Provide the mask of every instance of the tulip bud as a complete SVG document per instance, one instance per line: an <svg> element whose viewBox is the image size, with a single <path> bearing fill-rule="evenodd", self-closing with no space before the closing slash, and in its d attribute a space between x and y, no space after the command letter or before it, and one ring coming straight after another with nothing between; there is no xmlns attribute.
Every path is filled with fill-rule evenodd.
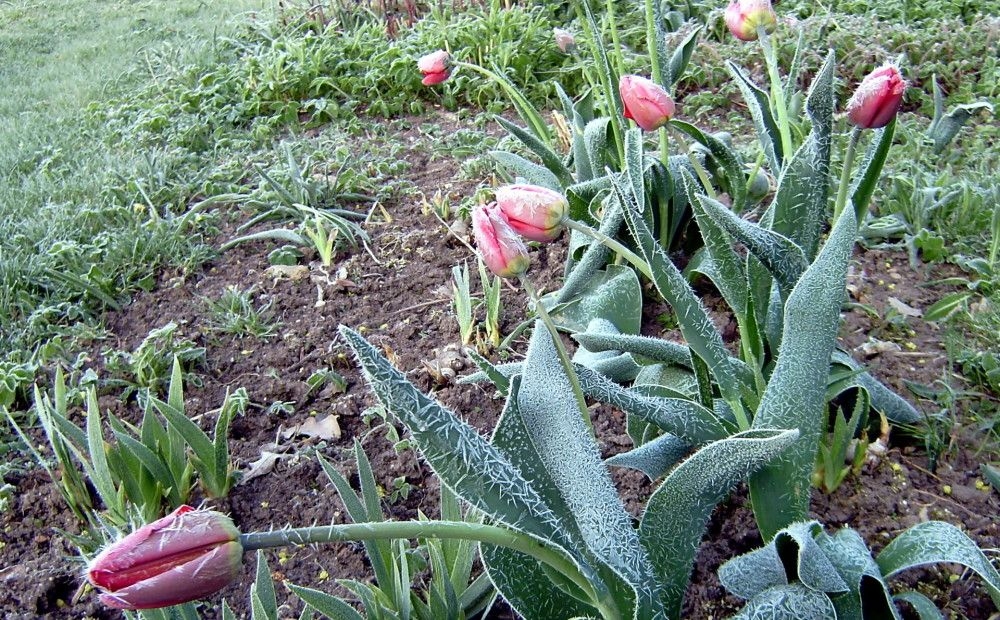
<svg viewBox="0 0 1000 620"><path fill-rule="evenodd" d="M846 113L849 121L854 125L863 129L881 128L888 124L897 113L902 103L903 96L907 85L898 68L891 64L884 64L865 77L847 104Z"/></svg>
<svg viewBox="0 0 1000 620"><path fill-rule="evenodd" d="M87 570L87 577L91 584L102 591L99 599L109 607L131 610L165 607L199 599L220 590L241 575L242 546L239 540L239 532L229 517L215 511L199 510L183 505L167 516L140 528L102 551L90 564Z"/></svg>
<svg viewBox="0 0 1000 620"><path fill-rule="evenodd" d="M564 29L558 28L553 28L553 32L556 44L563 53L570 53L575 49L576 45L575 38L572 33Z"/></svg>
<svg viewBox="0 0 1000 620"><path fill-rule="evenodd" d="M489 269L497 275L506 278L514 277L526 271L530 262L525 245L513 230L503 214L495 204L481 205L473 209L472 216L473 233L483 261Z"/></svg>
<svg viewBox="0 0 1000 620"><path fill-rule="evenodd" d="M544 187L522 184L499 187L496 192L496 203L512 229L524 237L533 241L546 242L552 241L561 233L563 220L568 209L568 202L562 194Z"/></svg>
<svg viewBox="0 0 1000 620"><path fill-rule="evenodd" d="M418 61L418 68L423 75L422 84L427 86L441 83L447 80L450 75L449 56L448 52L443 50L439 50L423 56Z"/></svg>
<svg viewBox="0 0 1000 620"><path fill-rule="evenodd" d="M758 29L762 28L768 33L775 31L777 18L769 0L733 0L727 7L724 14L724 20L730 32L737 38L744 41L753 41L758 39Z"/></svg>
<svg viewBox="0 0 1000 620"><path fill-rule="evenodd" d="M624 117L635 121L640 128L646 131L652 131L666 124L675 113L675 105L669 94L661 87L649 79L634 75L625 75L620 78L619 89L624 108Z"/></svg>

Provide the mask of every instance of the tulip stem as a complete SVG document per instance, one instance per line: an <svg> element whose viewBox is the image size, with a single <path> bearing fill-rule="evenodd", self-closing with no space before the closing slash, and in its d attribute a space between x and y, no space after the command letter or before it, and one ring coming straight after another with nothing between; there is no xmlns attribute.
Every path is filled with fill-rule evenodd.
<svg viewBox="0 0 1000 620"><path fill-rule="evenodd" d="M771 97L777 118L783 154L781 164L784 168L785 162L789 161L793 154L793 148L786 102L785 90L778 70L775 46L772 45L771 38L764 27L757 28L759 41L763 50L771 87ZM781 171L775 171L776 176Z"/></svg>
<svg viewBox="0 0 1000 620"><path fill-rule="evenodd" d="M611 237L581 222L565 217L564 222L567 227L588 236L611 249L624 258L645 276L648 280L653 280L651 271L647 263L639 256L619 242Z"/></svg>
<svg viewBox="0 0 1000 620"><path fill-rule="evenodd" d="M833 220L835 222L846 205L848 188L850 184L851 174L862 129L859 127L854 127L851 133L844 157L839 187L834 207ZM861 217L858 213L859 222Z"/></svg>
<svg viewBox="0 0 1000 620"><path fill-rule="evenodd" d="M709 198L716 199L717 195L712 185L707 172L704 167L689 147L682 141L684 140L675 134L675 139L679 144L683 144L686 155L689 162L695 171L696 175L704 188L705 193Z"/></svg>
<svg viewBox="0 0 1000 620"><path fill-rule="evenodd" d="M454 539L475 541L512 549L528 555L545 564L567 578L591 598L591 603L600 609L605 618L619 618L617 611L609 601L600 596L594 586L581 572L564 551L552 546L548 546L526 534L499 526L458 521L383 521L285 529L241 534L240 539L244 551L285 546L350 541L430 538L437 539Z"/></svg>
<svg viewBox="0 0 1000 620"><path fill-rule="evenodd" d="M561 363L570 383L579 409L586 426L591 434L595 434L583 391L571 360L555 324L533 286L523 273L519 275L521 283L529 297L533 300L535 310L551 337Z"/></svg>

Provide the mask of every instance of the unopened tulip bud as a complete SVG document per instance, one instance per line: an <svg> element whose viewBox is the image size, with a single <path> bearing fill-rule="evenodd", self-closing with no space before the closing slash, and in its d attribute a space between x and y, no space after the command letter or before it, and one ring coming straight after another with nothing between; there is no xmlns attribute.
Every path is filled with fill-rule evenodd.
<svg viewBox="0 0 1000 620"><path fill-rule="evenodd" d="M427 85L433 85L441 83L447 80L450 75L449 54L443 50L439 50L421 57L418 61L418 68L423 75L422 84Z"/></svg>
<svg viewBox="0 0 1000 620"><path fill-rule="evenodd" d="M775 31L777 20L776 15L769 0L733 0L727 7L724 14L724 19L728 29L737 38L744 41L754 41L759 37L758 29L762 28L768 33Z"/></svg>
<svg viewBox="0 0 1000 620"><path fill-rule="evenodd" d="M544 187L524 184L517 184L499 187L496 192L496 203L512 229L524 237L533 241L546 242L554 240L562 231L563 221L568 209L568 202L562 194Z"/></svg>
<svg viewBox="0 0 1000 620"><path fill-rule="evenodd" d="M625 75L620 78L619 89L624 108L624 114L625 118L634 120L639 127L646 131L652 131L664 125L671 119L675 112L675 104L666 90L649 79L634 75Z"/></svg>
<svg viewBox="0 0 1000 620"><path fill-rule="evenodd" d="M572 33L564 29L558 28L553 28L553 32L556 44L563 53L570 53L575 49L576 45L575 38Z"/></svg>
<svg viewBox="0 0 1000 620"><path fill-rule="evenodd" d="M140 528L102 551L90 564L87 570L87 577L91 584L102 591L99 599L106 605L114 608L131 610L160 608L200 599L225 587L241 575L242 547L239 541L240 534L230 518L215 511L195 509L185 504L167 516Z"/></svg>
<svg viewBox="0 0 1000 620"><path fill-rule="evenodd" d="M514 277L525 272L530 262L525 245L511 227L503 214L495 204L478 206L473 209L472 216L473 231L477 246L483 261L492 272L504 278Z"/></svg>
<svg viewBox="0 0 1000 620"><path fill-rule="evenodd" d="M876 69L865 77L847 104L846 111L848 120L854 125L863 129L881 128L888 124L896 115L900 108L907 85L898 68L890 63Z"/></svg>

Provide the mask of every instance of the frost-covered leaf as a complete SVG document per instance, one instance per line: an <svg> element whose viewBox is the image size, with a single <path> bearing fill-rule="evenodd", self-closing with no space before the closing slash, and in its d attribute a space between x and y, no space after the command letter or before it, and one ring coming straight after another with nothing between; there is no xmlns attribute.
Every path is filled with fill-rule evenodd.
<svg viewBox="0 0 1000 620"><path fill-rule="evenodd" d="M908 591L893 596L894 601L900 601L909 604L918 615L919 620L944 620L944 617L934 603L926 596L919 592L913 591Z"/></svg>
<svg viewBox="0 0 1000 620"><path fill-rule="evenodd" d="M692 445L672 434L663 434L630 451L618 454L604 461L610 466L627 467L641 471L653 482L662 476L668 471L690 451Z"/></svg>
<svg viewBox="0 0 1000 620"><path fill-rule="evenodd" d="M604 332L588 331L573 334L572 338L589 350L596 352L614 350L625 352L653 361L690 368L690 349L685 345L662 339L639 335L623 334L612 334Z"/></svg>
<svg viewBox="0 0 1000 620"><path fill-rule="evenodd" d="M569 302L585 290L599 271L605 267L611 254L611 250L603 244L591 240L583 255L566 278L562 287L556 294L555 300L557 304ZM624 216L619 205L612 200L605 210L600 223L599 232L609 237L616 236L624 220Z"/></svg>
<svg viewBox="0 0 1000 620"><path fill-rule="evenodd" d="M561 309L552 313L553 318L560 327L574 331L584 331L593 318L602 318L611 322L623 333L638 333L641 324L642 294L638 278L632 269L617 265L608 265L606 269L593 275L585 287L581 289L575 298ZM554 300L550 295L542 300L551 311Z"/></svg>
<svg viewBox="0 0 1000 620"><path fill-rule="evenodd" d="M288 588L305 603L309 605L319 613L330 620L363 620L363 618L353 607L342 600L330 594L314 589L287 583Z"/></svg>
<svg viewBox="0 0 1000 620"><path fill-rule="evenodd" d="M785 306L782 340L775 367L753 421L753 428L795 428L801 433L796 445L775 462L753 475L750 481L751 495L755 516L765 541L771 539L777 531L793 522L803 520L808 510L812 474L826 412L825 394L830 360L837 334L847 268L856 230L853 210L844 209L822 250L793 289Z"/></svg>
<svg viewBox="0 0 1000 620"><path fill-rule="evenodd" d="M649 554L665 592L667 611L671 617L678 617L696 552L709 517L717 504L729 494L730 489L748 475L789 447L798 435L796 430L759 429L743 432L707 445L676 467L652 495L642 516L638 534Z"/></svg>
<svg viewBox="0 0 1000 620"><path fill-rule="evenodd" d="M930 521L915 525L902 533L886 546L876 558L878 564L886 578L909 568L926 564L942 562L962 564L977 573L985 582L994 604L1000 607L1000 575L973 540L955 526L948 523L937 521Z"/></svg>
<svg viewBox="0 0 1000 620"><path fill-rule="evenodd" d="M520 388L516 394L518 407L526 432L552 483L559 492L580 533L589 552L616 572L635 590L637 614L641 617L662 617L662 611L652 567L614 485L607 468L602 462L599 449L582 416L586 411L581 411L570 381L559 360L551 335L539 320L530 341Z"/></svg>
<svg viewBox="0 0 1000 620"><path fill-rule="evenodd" d="M848 620L862 620L867 617L883 618L899 620L898 612L892 602L888 587L880 570L871 556L871 552L855 529L843 528L831 536L824 533L818 536L817 541L830 561L834 564L847 586L849 591L830 595L839 617Z"/></svg>
<svg viewBox="0 0 1000 620"><path fill-rule="evenodd" d="M776 586L765 591L752 600L737 614L729 620L783 620L826 619L837 618L836 613L830 600L826 595L797 583L788 585Z"/></svg>
<svg viewBox="0 0 1000 620"><path fill-rule="evenodd" d="M734 150L724 142L715 136L704 132L699 128L689 123L675 119L670 121L671 125L690 136L707 149L715 160L721 164L733 193L733 209L737 212L741 212L746 206L746 181L742 163Z"/></svg>
<svg viewBox="0 0 1000 620"><path fill-rule="evenodd" d="M894 132L898 117L894 117L886 126L873 131L870 144L863 159L854 175L854 180L850 188L851 199L859 224L865 221L864 215L867 211L871 198L879 179L890 148L893 141Z"/></svg>
<svg viewBox="0 0 1000 620"><path fill-rule="evenodd" d="M528 160L516 154L505 151L492 151L488 154L502 166L506 169L512 178L521 177L528 183L549 188L556 191L562 190L559 180L549 169Z"/></svg>
<svg viewBox="0 0 1000 620"><path fill-rule="evenodd" d="M710 199L694 192L695 182L688 174L681 174L679 181L685 187L707 252L713 266L712 279L715 285L737 317L744 317L746 313L748 292L748 283L742 260L736 253L729 234L714 218L709 216L704 203Z"/></svg>
<svg viewBox="0 0 1000 620"><path fill-rule="evenodd" d="M873 408L884 414L889 421L898 424L915 424L924 418L914 406L876 379L851 357L842 351L836 349L832 355L832 363L843 365L855 373L853 379L855 385L867 391Z"/></svg>
<svg viewBox="0 0 1000 620"><path fill-rule="evenodd" d="M758 139L767 158L772 171L776 173L782 169L784 159L792 154L783 154L779 128L771 112L768 94L753 82L743 69L731 61L727 61L727 66L733 76L743 95L745 101L750 111L756 128Z"/></svg>

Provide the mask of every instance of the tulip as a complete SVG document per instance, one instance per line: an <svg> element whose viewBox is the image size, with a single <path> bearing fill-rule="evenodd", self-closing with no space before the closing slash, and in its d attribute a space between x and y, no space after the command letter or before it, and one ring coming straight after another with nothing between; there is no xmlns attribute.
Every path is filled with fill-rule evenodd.
<svg viewBox="0 0 1000 620"><path fill-rule="evenodd" d="M516 184L499 187L496 192L496 203L512 229L524 237L533 241L546 242L552 241L561 233L563 221L568 209L568 202L562 194L544 187L524 184Z"/></svg>
<svg viewBox="0 0 1000 620"><path fill-rule="evenodd" d="M241 575L242 546L239 540L240 534L230 518L215 511L199 510L183 505L167 516L142 527L105 549L92 561L87 570L87 577L91 584L102 591L99 599L109 607L131 610L165 607L199 599L220 590Z"/></svg>
<svg viewBox="0 0 1000 620"><path fill-rule="evenodd" d="M506 218L495 204L481 205L473 209L472 216L473 233L483 261L490 270L497 275L506 278L518 276L526 271L530 262L525 245L511 227Z"/></svg>
<svg viewBox="0 0 1000 620"><path fill-rule="evenodd" d="M422 84L429 86L441 83L447 80L450 75L449 56L448 52L443 50L439 50L425 55L418 60L418 68L423 75Z"/></svg>
<svg viewBox="0 0 1000 620"><path fill-rule="evenodd" d="M649 79L634 75L625 75L620 78L619 89L624 108L624 114L625 118L634 120L639 127L646 131L652 131L666 124L675 113L675 105L669 94L661 87Z"/></svg>
<svg viewBox="0 0 1000 620"><path fill-rule="evenodd" d="M768 34L776 29L776 15L769 0L733 0L727 7L724 14L724 20L730 32L737 38L744 41L753 41L759 38L758 29L763 28Z"/></svg>
<svg viewBox="0 0 1000 620"><path fill-rule="evenodd" d="M854 125L862 129L881 128L888 124L897 113L902 103L903 96L907 85L898 68L891 64L884 64L865 77L847 104L846 111L848 120Z"/></svg>
<svg viewBox="0 0 1000 620"><path fill-rule="evenodd" d="M558 28L553 28L554 39L559 49L564 53L571 53L576 46L575 38L572 33L564 29Z"/></svg>

